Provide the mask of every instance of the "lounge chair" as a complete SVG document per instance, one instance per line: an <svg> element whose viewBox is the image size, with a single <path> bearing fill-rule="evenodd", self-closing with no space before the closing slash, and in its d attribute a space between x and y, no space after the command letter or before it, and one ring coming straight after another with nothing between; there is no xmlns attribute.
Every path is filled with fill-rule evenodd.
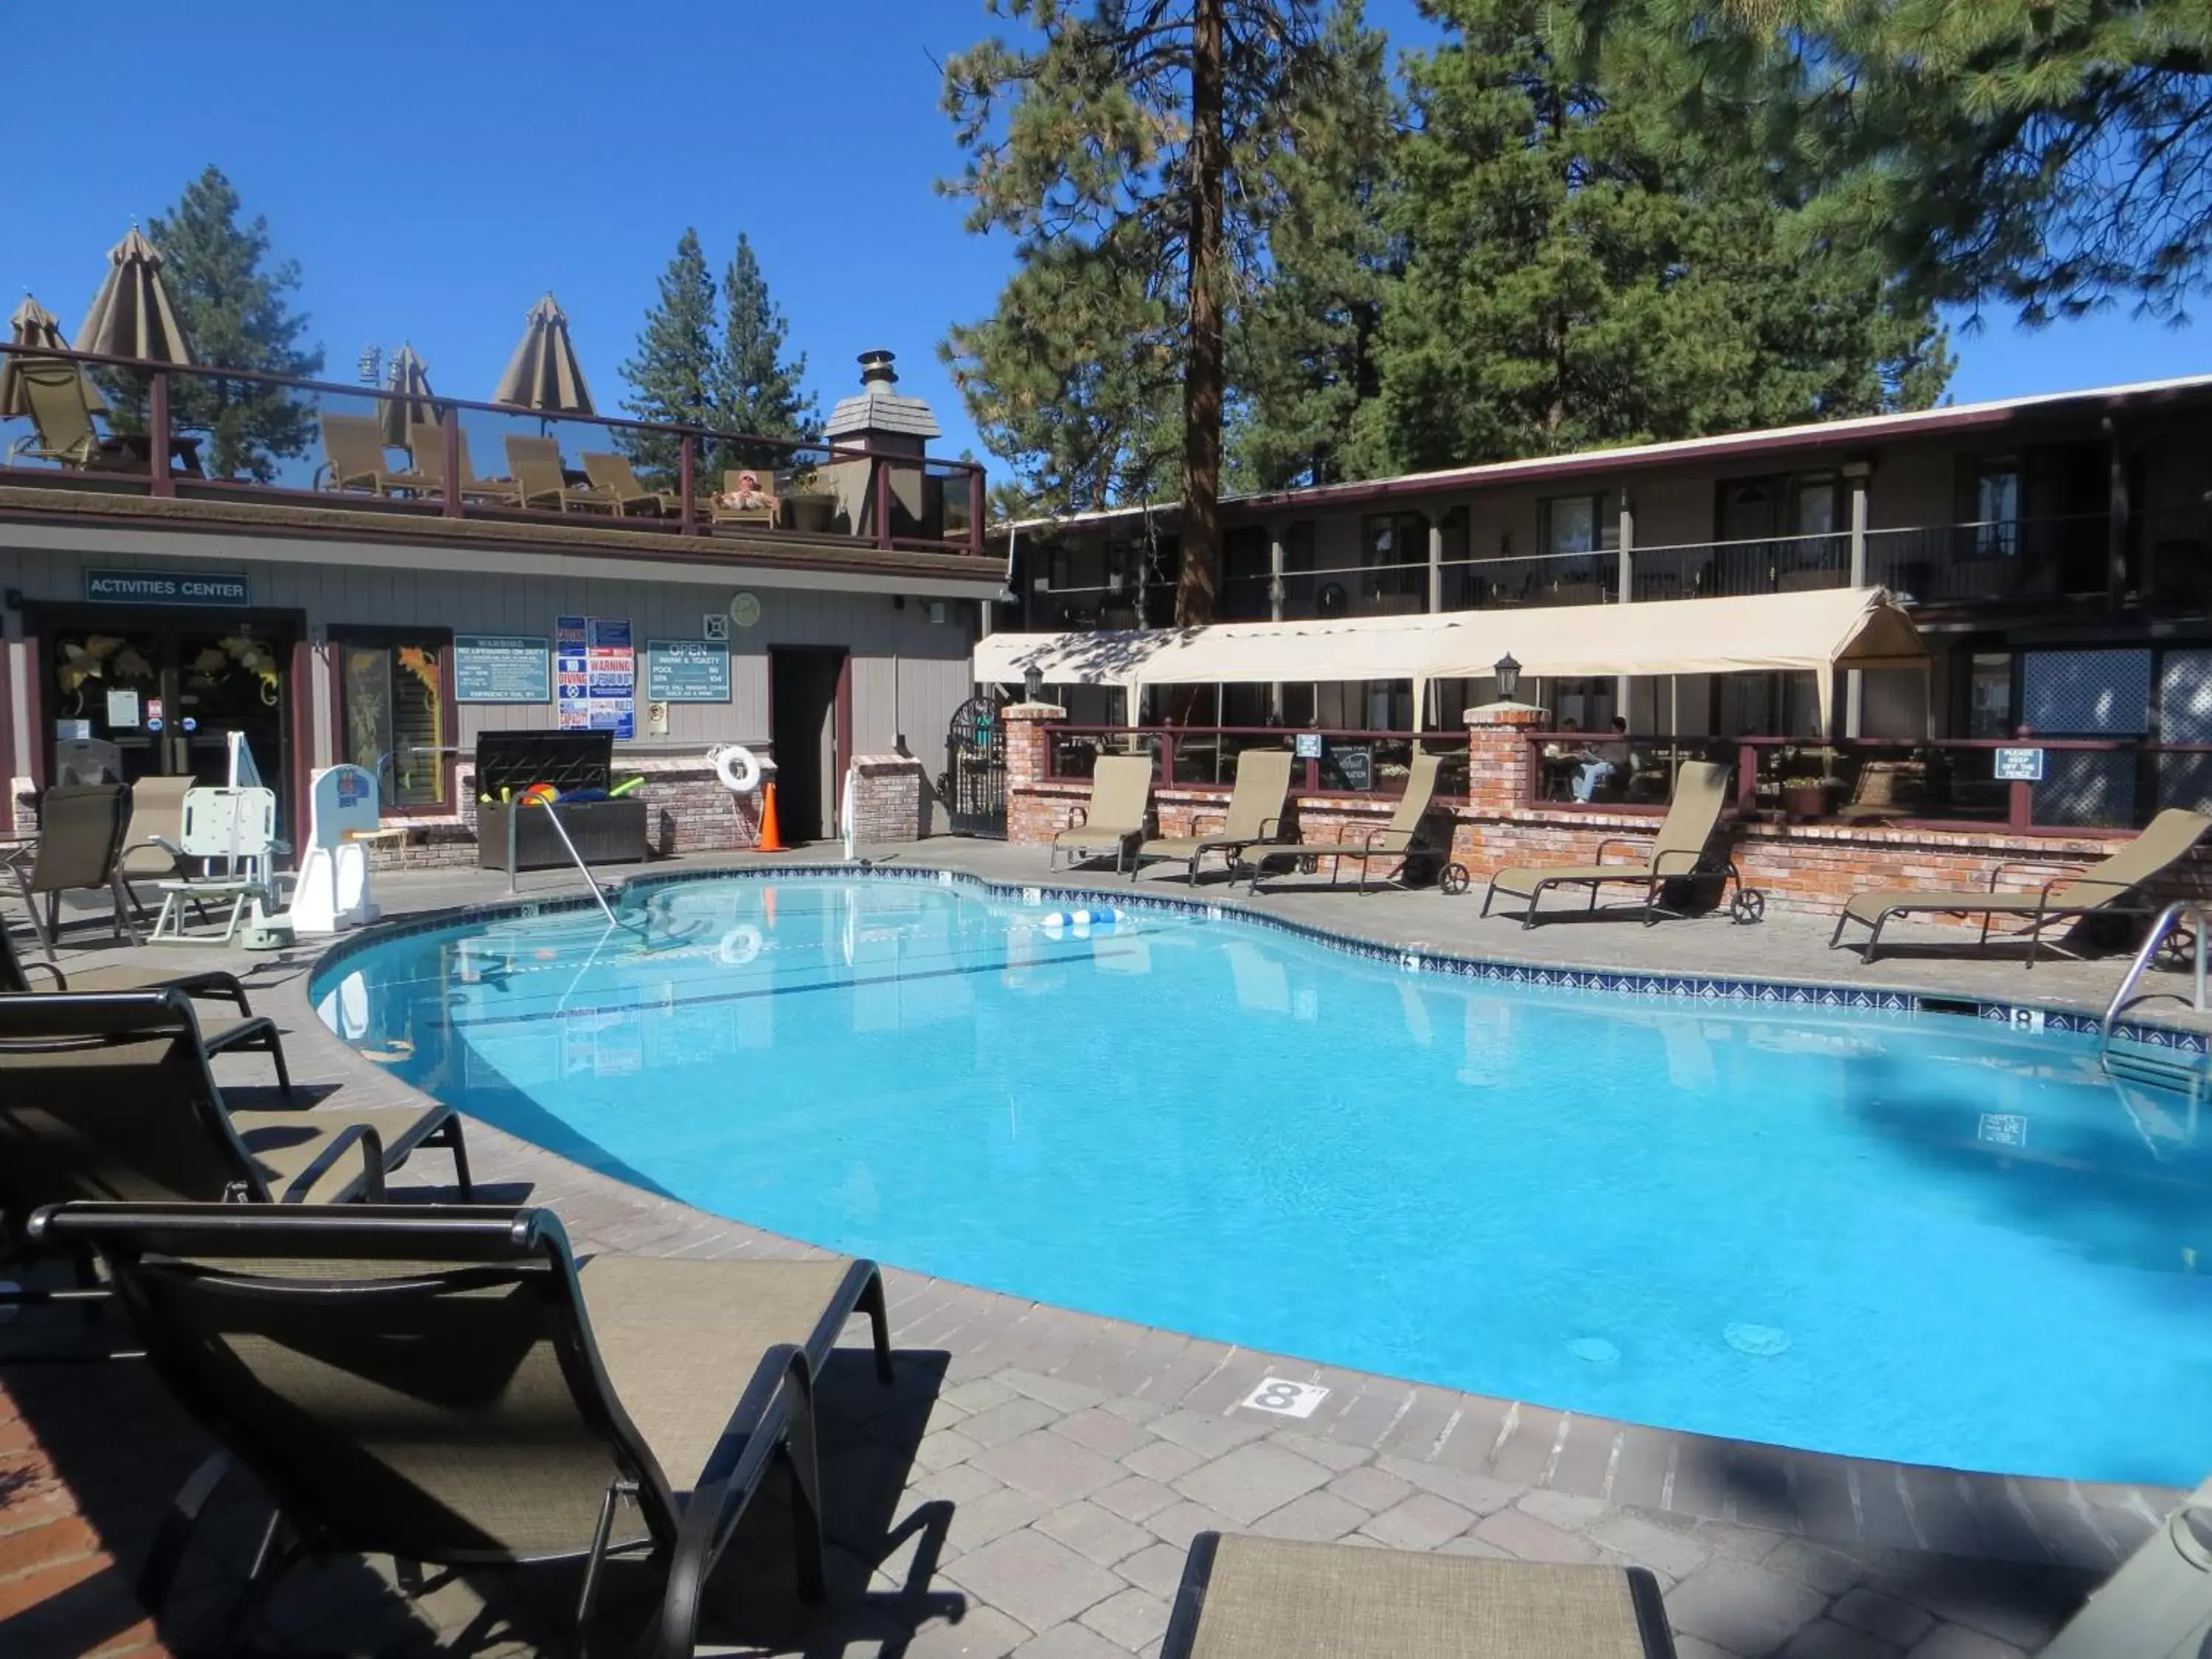
<svg viewBox="0 0 2212 1659"><path fill-rule="evenodd" d="M1069 826L1055 836L1048 854L1048 868L1064 852L1072 864L1108 848L1114 852L1118 874L1131 847L1143 838L1151 816L1150 801L1155 763L1151 754L1139 755L1100 755L1096 761L1088 802L1070 809Z"/></svg>
<svg viewBox="0 0 2212 1659"><path fill-rule="evenodd" d="M1521 1562L1207 1533L1194 1537L1159 1659L1675 1659L1658 1580L1646 1567Z"/></svg>
<svg viewBox="0 0 2212 1659"><path fill-rule="evenodd" d="M775 492L773 473L765 469L743 468L724 470L721 495L751 498L756 505L728 506L715 499L708 503L712 525L753 524L774 529L780 523L781 507ZM747 475L754 479L753 488L747 489L743 483Z"/></svg>
<svg viewBox="0 0 2212 1659"><path fill-rule="evenodd" d="M612 510L613 503L589 485L572 486L568 483L566 468L556 439L508 434L503 441L510 468L517 482L520 504L526 507L550 507L555 510Z"/></svg>
<svg viewBox="0 0 2212 1659"><path fill-rule="evenodd" d="M256 1563L233 1634L276 1577L302 1555L392 1554L406 1585L418 1566L583 1562L571 1648L580 1653L606 1559L649 1552L666 1573L653 1655L692 1654L704 1586L768 1472L780 1463L788 1478L799 1593L811 1601L826 1593L814 1415L816 1375L852 1315L871 1318L878 1377L892 1381L881 1276L867 1261L735 1261L596 1257L580 1267L550 1210L432 1206L271 1207L73 1204L41 1212L31 1224L34 1241L99 1251L161 1376L221 1449L188 1483L150 1547L139 1591L157 1616L200 1508L232 1461L245 1464L275 1502L285 1544Z"/></svg>
<svg viewBox="0 0 2212 1659"><path fill-rule="evenodd" d="M1312 842L1289 842L1252 848L1243 861L1252 872L1247 891L1255 892L1268 865L1330 859L1332 884L1343 861L1354 860L1359 866L1358 891L1369 891L1370 869L1374 860L1400 860L1401 878L1405 864L1424 852L1435 850L1428 822L1433 807L1442 756L1419 750L1417 744L1413 755L1405 790L1388 825L1366 830L1357 840Z"/></svg>
<svg viewBox="0 0 2212 1659"><path fill-rule="evenodd" d="M386 455L382 427L377 417L350 416L325 412L319 416L326 460L324 469L327 488L336 490L364 489L380 496L399 494L422 495L436 489L436 479L421 471L392 469Z"/></svg>
<svg viewBox="0 0 2212 1659"><path fill-rule="evenodd" d="M1589 888L1588 910L1595 910L1601 887L1626 882L1645 888L1641 908L1646 926L1664 916L1682 915L1660 902L1668 884L1698 874L1705 865L1707 848L1727 799L1731 769L1714 763L1692 762L1683 763L1676 777L1673 800L1646 856L1639 862L1605 863L1606 850L1638 838L1610 836L1600 843L1593 865L1509 867L1492 875L1481 914L1486 916L1496 896L1502 893L1527 901L1521 921L1524 930L1535 925L1541 896L1552 887L1580 884ZM1723 881L1741 879L1732 861L1724 861Z"/></svg>
<svg viewBox="0 0 2212 1659"><path fill-rule="evenodd" d="M20 1220L37 1206L80 1198L220 1202L234 1199L337 1201L381 1193L384 1176L426 1145L450 1150L463 1200L472 1192L460 1119L442 1103L414 1108L229 1109L216 1082L196 1010L183 988L95 995L72 991L0 998L0 1207ZM228 1043L233 1049L275 1044L275 1026L264 1018Z"/></svg>
<svg viewBox="0 0 2212 1659"><path fill-rule="evenodd" d="M683 510L682 497L676 493L647 489L637 477L629 459L618 454L583 451L580 457L592 489L611 503L617 514L625 515L635 511L655 516L679 517Z"/></svg>
<svg viewBox="0 0 2212 1659"><path fill-rule="evenodd" d="M1998 893L1995 885L2007 870L2058 862L2055 860L2011 860L1992 870L1987 891L1883 890L1856 893L1847 902L1831 938L1831 949L1840 946L1844 927L1854 921L1871 929L1860 945L1862 963L1874 961L1883 927L1893 916L1918 912L1980 915L1979 945L1987 945L1991 923L2003 915L2025 918L2028 925L2019 933L2030 942L2027 966L2032 969L2043 941L2043 930L2052 923L2097 915L2148 916L2160 908L2160 900L2144 896L2142 889L2185 857L2212 827L2212 815L2167 807L2123 848L2075 875L2055 878L2033 892Z"/></svg>
<svg viewBox="0 0 2212 1659"><path fill-rule="evenodd" d="M59 897L64 891L106 889L112 906L114 937L136 939L130 916L131 903L121 882L118 862L128 819L129 794L121 784L51 786L39 799L39 840L4 859L49 961L53 960L60 922ZM45 898L43 919L38 900Z"/></svg>
<svg viewBox="0 0 2212 1659"><path fill-rule="evenodd" d="M459 492L464 501L489 501L502 506L520 507L520 488L511 480L479 477L474 473L465 428L455 432L460 482ZM409 450L416 470L428 481L426 493L442 495L446 487L443 428L437 423L411 422L409 428Z"/></svg>
<svg viewBox="0 0 2212 1659"><path fill-rule="evenodd" d="M1200 832L1195 813L1190 836L1150 840L1139 846L1130 861L1130 878L1133 882L1144 864L1157 861L1185 861L1188 883L1194 885L1197 864L1207 854L1217 851L1224 854L1232 881L1247 848L1282 841L1282 823L1291 782L1294 755L1287 748L1244 750L1238 757L1235 785L1222 822L1214 830Z"/></svg>
<svg viewBox="0 0 2212 1659"><path fill-rule="evenodd" d="M88 470L146 473L146 465L103 442L87 405L81 368L72 361L15 359L16 380L33 425L33 434L13 441L6 457L9 462L24 456L55 461L66 466Z"/></svg>
<svg viewBox="0 0 2212 1659"><path fill-rule="evenodd" d="M174 973L106 965L78 968L67 974L54 963L22 961L3 927L0 927L0 995L27 995L63 991L89 994L179 989L196 1000L220 1001L234 1006L241 1021L253 1018L245 986L234 974L216 969ZM202 1021L202 1032L212 1054L220 1048L209 1023ZM31 974L44 975L50 982L43 987L32 982Z"/></svg>

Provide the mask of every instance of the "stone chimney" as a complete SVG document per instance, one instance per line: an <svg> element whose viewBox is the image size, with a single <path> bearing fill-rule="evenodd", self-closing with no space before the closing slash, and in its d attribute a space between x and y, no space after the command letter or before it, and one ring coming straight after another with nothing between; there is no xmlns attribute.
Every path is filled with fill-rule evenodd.
<svg viewBox="0 0 2212 1659"><path fill-rule="evenodd" d="M824 437L832 445L870 449L879 453L919 457L925 453L927 441L940 435L940 428L925 400L896 393L893 352L878 349L860 353L863 391L836 404L825 424Z"/></svg>

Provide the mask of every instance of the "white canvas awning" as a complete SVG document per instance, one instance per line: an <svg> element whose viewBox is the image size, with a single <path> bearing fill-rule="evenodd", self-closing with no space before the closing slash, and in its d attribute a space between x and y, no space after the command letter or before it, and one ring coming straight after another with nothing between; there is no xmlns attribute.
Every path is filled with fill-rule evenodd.
<svg viewBox="0 0 2212 1659"><path fill-rule="evenodd" d="M978 642L974 660L977 681L1017 684L1035 666L1046 684L1119 685L1133 693L1142 684L1412 679L1418 693L1429 679L1485 678L1509 653L1531 678L1759 672L1812 672L1821 679L1820 708L1830 706L1833 670L1924 666L1926 650L1909 615L1881 588L1862 588L1621 605L1535 607L1276 623L1231 623L1200 629L1103 631L1086 634L994 634Z"/></svg>

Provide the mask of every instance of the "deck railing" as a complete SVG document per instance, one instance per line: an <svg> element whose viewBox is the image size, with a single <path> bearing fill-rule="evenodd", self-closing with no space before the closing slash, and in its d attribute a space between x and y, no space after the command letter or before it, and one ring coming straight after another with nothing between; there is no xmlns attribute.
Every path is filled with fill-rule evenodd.
<svg viewBox="0 0 2212 1659"><path fill-rule="evenodd" d="M0 488L25 485L173 498L334 507L391 517L394 530L430 532L440 520L582 524L623 532L765 535L799 542L982 556L985 472L975 463L605 416L546 413L445 396L411 397L391 389L0 344L0 368L33 390L9 398L21 412L0 419ZM711 499L736 471L749 471L774 506L717 507Z"/></svg>
<svg viewBox="0 0 2212 1659"><path fill-rule="evenodd" d="M1249 749L1296 750L1297 734L1285 728L1265 726L1141 726L1054 724L1046 727L1048 781L1088 781L1100 754L1150 754L1155 760L1154 781L1161 787L1227 788L1234 784L1237 757ZM1350 728L1307 730L1303 736L1318 739L1318 752L1304 757L1294 769L1294 786L1301 794L1393 798L1401 793L1414 744L1449 757L1440 779L1440 794L1464 795L1466 786L1465 757L1468 740L1465 732L1410 732Z"/></svg>

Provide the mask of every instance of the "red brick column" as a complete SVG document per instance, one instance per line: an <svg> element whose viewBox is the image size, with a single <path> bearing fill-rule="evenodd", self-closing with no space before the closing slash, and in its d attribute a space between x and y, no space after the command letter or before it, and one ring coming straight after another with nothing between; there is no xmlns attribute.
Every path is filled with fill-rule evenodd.
<svg viewBox="0 0 2212 1659"><path fill-rule="evenodd" d="M1000 713L1006 722L1007 840L1014 843L1046 844L1067 823L1067 803L1086 798L1087 789L1048 783L1049 752L1047 726L1066 720L1066 708L1048 703L1023 703L1006 706Z"/></svg>
<svg viewBox="0 0 2212 1659"><path fill-rule="evenodd" d="M1527 807L1534 799L1535 761L1526 733L1539 727L1546 717L1540 708L1494 708L1470 709L1465 716L1469 738L1468 812L1476 816L1501 817Z"/></svg>

